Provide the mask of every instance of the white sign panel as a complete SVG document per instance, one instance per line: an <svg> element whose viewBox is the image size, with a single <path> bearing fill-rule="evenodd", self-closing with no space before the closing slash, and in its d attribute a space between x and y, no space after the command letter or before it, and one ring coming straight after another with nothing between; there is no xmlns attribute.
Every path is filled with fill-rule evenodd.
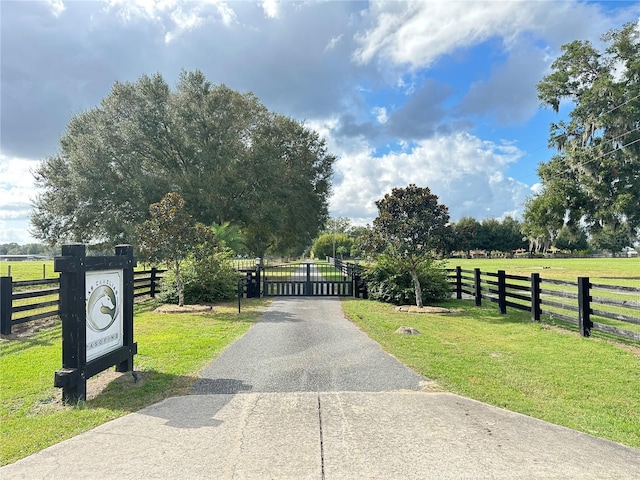
<svg viewBox="0 0 640 480"><path fill-rule="evenodd" d="M106 270L104 271L86 271L86 358L88 362L115 350L123 345L123 270Z"/></svg>

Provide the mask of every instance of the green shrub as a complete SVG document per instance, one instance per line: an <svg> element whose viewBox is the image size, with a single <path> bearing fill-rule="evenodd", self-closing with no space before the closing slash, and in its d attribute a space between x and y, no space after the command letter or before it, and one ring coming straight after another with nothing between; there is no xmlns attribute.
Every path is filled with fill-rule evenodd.
<svg viewBox="0 0 640 480"><path fill-rule="evenodd" d="M409 272L400 266L398 262L387 256L380 256L376 263L366 269L364 279L367 285L368 295L370 299L398 305L411 304L416 304L414 285ZM423 295L423 300L425 304L438 302L449 298L451 290L447 282L444 266L441 262L429 261L423 263L419 269L418 273Z"/></svg>
<svg viewBox="0 0 640 480"><path fill-rule="evenodd" d="M319 236L314 243L312 250L315 258L323 259L327 256L334 256L334 247L336 255L344 256L349 254L354 244L354 240L347 235L342 233L327 233Z"/></svg>
<svg viewBox="0 0 640 480"><path fill-rule="evenodd" d="M186 304L207 303L229 300L235 297L237 293L238 273L231 264L228 249L197 258L192 255L181 264L181 274L184 284L184 300ZM178 303L178 294L175 279L175 272L170 270L165 273L161 283L161 289L160 300L166 303Z"/></svg>

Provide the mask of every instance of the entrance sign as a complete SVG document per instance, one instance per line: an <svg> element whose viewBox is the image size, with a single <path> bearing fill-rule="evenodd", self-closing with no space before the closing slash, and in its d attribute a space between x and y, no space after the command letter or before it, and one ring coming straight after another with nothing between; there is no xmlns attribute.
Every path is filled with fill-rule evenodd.
<svg viewBox="0 0 640 480"><path fill-rule="evenodd" d="M109 367L115 366L118 372L133 371L133 357L137 352L137 345L133 340L133 269L136 265L132 245L117 245L114 256L86 256L86 247L82 243L62 246L62 256L54 258L54 270L60 273L60 315L62 322L62 368L55 373L54 386L63 388L62 399L64 403L75 403L86 398L86 380Z"/></svg>
<svg viewBox="0 0 640 480"><path fill-rule="evenodd" d="M107 270L109 271L86 272L86 340L87 362L115 350L123 345L123 316L122 311L123 297L123 270Z"/></svg>

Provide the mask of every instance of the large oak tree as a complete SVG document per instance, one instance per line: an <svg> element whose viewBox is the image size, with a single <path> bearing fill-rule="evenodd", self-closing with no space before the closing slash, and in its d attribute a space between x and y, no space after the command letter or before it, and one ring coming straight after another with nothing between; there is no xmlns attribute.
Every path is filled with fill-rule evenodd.
<svg viewBox="0 0 640 480"><path fill-rule="evenodd" d="M318 234L327 216L327 204L334 156L328 153L324 141L317 134L296 121L269 111L250 93L241 94L223 85L213 86L200 71L182 72L175 90L171 89L160 75L143 76L134 83L116 83L98 107L73 116L61 140L58 154L44 160L35 173L39 194L35 200L32 221L34 236L52 244L73 241L104 244L137 243L136 226L149 219L149 204L158 203L167 192L177 192L184 198L186 211L196 221L209 225L230 223L241 228L251 249L260 257L269 249L282 251L304 249Z"/></svg>
<svg viewBox="0 0 640 480"><path fill-rule="evenodd" d="M574 41L562 47L562 54L552 65L552 72L538 84L538 95L541 101L558 112L563 102L570 102L574 105L568 119L551 125L550 144L558 149L558 153L547 163L540 165L538 172L544 188L527 206L531 213L525 222L530 231L557 233L567 217L567 227L576 230L582 223L596 243L619 249L619 236L625 236L627 245L637 239L640 232L640 29L637 24L630 24L617 31L613 31L602 38L609 46L603 51L599 51L588 41ZM606 238L618 238L613 244L608 245Z"/></svg>

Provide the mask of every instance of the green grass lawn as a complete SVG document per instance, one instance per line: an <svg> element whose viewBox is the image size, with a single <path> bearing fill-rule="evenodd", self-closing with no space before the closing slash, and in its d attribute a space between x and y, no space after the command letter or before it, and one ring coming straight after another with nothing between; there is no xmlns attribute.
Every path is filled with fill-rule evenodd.
<svg viewBox="0 0 640 480"><path fill-rule="evenodd" d="M134 358L135 370L139 372L140 382L133 383L131 375L127 374L110 382L100 394L77 406L62 406L60 402L61 391L53 386L54 372L61 368L61 326L44 330L29 338L17 340L0 340L0 464L7 464L108 421L152 404L170 396L185 394L196 379L198 372L230 344L246 332L264 310L268 302L260 299L244 299L241 314L237 314L237 303L231 302L218 306L213 313L199 314L161 314L153 312L156 302L146 302L135 305L134 336L139 352ZM99 380L97 376L88 380L88 389Z"/></svg>
<svg viewBox="0 0 640 480"><path fill-rule="evenodd" d="M9 276L9 270L13 281L34 280L39 280L45 278L58 278L59 273L55 272L54 273L53 260L47 261L4 261L0 262L0 276Z"/></svg>
<svg viewBox="0 0 640 480"><path fill-rule="evenodd" d="M640 258L535 258L531 259L525 258L516 258L512 259L446 259L447 267L452 268L459 266L468 271L479 267L481 271L494 272L505 270L507 274L528 276L532 273L539 273L541 277L574 281L579 277L589 277L593 283L597 279L603 280L603 283L610 283L622 285L627 285L629 281L635 281L635 286L640 286Z"/></svg>
<svg viewBox="0 0 640 480"><path fill-rule="evenodd" d="M459 266L468 271L478 268L483 272L495 273L499 270L503 270L509 274L529 277L531 273L538 273L542 281L541 286L544 292L568 291L577 293L577 277L589 277L591 283L606 285L640 288L640 258L600 258L538 259L518 258L516 259L447 259L447 268ZM618 293L593 288L590 296L621 301L640 302L640 294L629 292ZM630 331L640 332L640 325L600 317L593 315L593 321ZM630 308L623 308L594 303L591 307L614 314L621 314L638 318L638 311ZM575 283L573 288L565 286L558 286L545 282L545 279L565 280ZM543 297L543 307L550 312L557 311L573 317L577 315L551 306L545 306ZM577 306L577 300L553 298L553 300L570 305ZM509 283L522 284L522 282L509 280Z"/></svg>
<svg viewBox="0 0 640 480"><path fill-rule="evenodd" d="M387 351L425 377L435 381L441 389L621 443L640 448L640 348L592 338L582 338L575 333L561 330L549 324L531 323L528 313L511 310L507 315L500 315L495 306L476 308L471 301L450 301L445 306L462 309L460 313L444 315L399 313L390 305L371 301L348 299L342 303L348 317ZM401 335L393 333L401 326L410 326L418 329L422 335Z"/></svg>

